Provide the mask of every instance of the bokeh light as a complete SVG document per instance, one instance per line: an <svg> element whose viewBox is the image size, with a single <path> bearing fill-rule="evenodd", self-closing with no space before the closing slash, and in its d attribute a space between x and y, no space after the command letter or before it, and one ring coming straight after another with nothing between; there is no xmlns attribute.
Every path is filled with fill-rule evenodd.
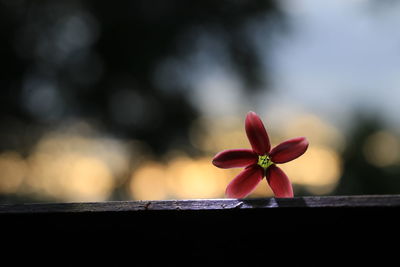
<svg viewBox="0 0 400 267"><path fill-rule="evenodd" d="M363 148L363 152L366 159L369 163L374 165L378 167L385 167L396 164L400 162L400 141L398 137L391 133L387 131L380 131L370 135L366 140Z"/></svg>
<svg viewBox="0 0 400 267"><path fill-rule="evenodd" d="M341 175L342 169L342 163L339 154L331 148L320 146L313 146L301 157L294 161L281 166L294 184L305 186L308 191L314 194L328 194L332 192L337 184Z"/></svg>
<svg viewBox="0 0 400 267"><path fill-rule="evenodd" d="M302 114L300 113L289 119L283 126L282 136L286 139L295 136L306 136L309 141L312 145L322 145L331 147L339 151L343 150L345 146L345 138L342 132L338 129L321 118L314 114Z"/></svg>
<svg viewBox="0 0 400 267"><path fill-rule="evenodd" d="M221 150L234 148L247 147L248 145L248 141L244 131L243 118L233 117L225 117L214 119L206 118L201 118L193 123L190 129L190 139L193 146L202 151L214 153Z"/></svg>
<svg viewBox="0 0 400 267"><path fill-rule="evenodd" d="M32 153L27 160L28 170L26 174L26 188L23 189L32 194L39 194L48 198L66 201L103 201L108 199L117 185L120 184L124 173L128 173L129 167L129 158L130 152L125 148L121 142L107 138L99 138L92 135L86 136L79 132L84 130L90 131L90 127L86 124L82 123L77 123L70 126L69 132L63 131L58 131L52 132L42 138L38 143Z"/></svg>
<svg viewBox="0 0 400 267"><path fill-rule="evenodd" d="M4 152L0 154L0 193L8 194L15 193L19 190L19 188L24 180L27 173L27 164L18 153L9 151L10 152Z"/></svg>
<svg viewBox="0 0 400 267"><path fill-rule="evenodd" d="M132 176L130 187L131 196L135 199L177 199L200 198L219 198L224 196L225 188L227 184L234 176L237 171L228 170L226 171L215 168L211 163L211 158L199 158L195 159L188 157L179 156L170 160L163 164L151 162L135 170Z"/></svg>
<svg viewBox="0 0 400 267"><path fill-rule="evenodd" d="M28 185L37 191L54 198L66 201L97 201L106 200L109 196L113 187L113 178L109 169L102 161L96 158L87 156L83 156L78 153L59 152L55 152L40 152L34 155L30 160L32 167L31 175L28 181Z"/></svg>
<svg viewBox="0 0 400 267"><path fill-rule="evenodd" d="M132 198L140 200L147 200L168 199L168 192L166 187L165 172L165 166L154 162L147 162L134 172L132 175L129 188Z"/></svg>

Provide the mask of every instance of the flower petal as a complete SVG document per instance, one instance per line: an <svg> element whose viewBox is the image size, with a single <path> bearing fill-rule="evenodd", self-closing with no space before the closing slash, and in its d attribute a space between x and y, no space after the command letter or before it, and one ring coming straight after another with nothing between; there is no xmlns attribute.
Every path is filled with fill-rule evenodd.
<svg viewBox="0 0 400 267"><path fill-rule="evenodd" d="M266 178L272 190L277 198L289 198L294 196L293 193L293 189L290 181L287 176L280 168L275 165L271 165L267 170Z"/></svg>
<svg viewBox="0 0 400 267"><path fill-rule="evenodd" d="M255 152L260 155L264 155L270 152L270 143L268 135L262 122L258 115L254 112L253 113L252 111L247 114L245 122L245 127L247 135L247 136L254 151Z"/></svg>
<svg viewBox="0 0 400 267"><path fill-rule="evenodd" d="M302 137L297 137L299 138L294 138L286 141L280 144L271 150L270 155L271 160L275 163L284 163L295 159L303 154L304 154L308 147L309 143L306 138Z"/></svg>
<svg viewBox="0 0 400 267"><path fill-rule="evenodd" d="M262 179L264 174L264 169L257 165L253 165L246 168L235 177L229 184L226 189L225 193L227 197L232 198L243 198L247 196L255 189L258 184Z"/></svg>
<svg viewBox="0 0 400 267"><path fill-rule="evenodd" d="M216 167L223 168L227 168L244 167L257 163L258 159L258 157L252 150L248 149L234 149L230 150L227 150L220 152L214 157L212 162Z"/></svg>

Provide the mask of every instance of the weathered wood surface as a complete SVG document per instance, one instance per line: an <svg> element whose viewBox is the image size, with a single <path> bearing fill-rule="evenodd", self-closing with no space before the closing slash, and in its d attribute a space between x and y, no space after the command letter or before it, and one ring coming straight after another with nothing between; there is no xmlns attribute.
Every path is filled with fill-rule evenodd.
<svg viewBox="0 0 400 267"><path fill-rule="evenodd" d="M58 259L64 261L68 259L72 261L70 267L81 261L81 256L88 258L92 267L94 262L102 263L105 256L110 255L112 261L125 260L135 266L177 266L177 262L183 263L187 266L211 266L217 262L221 262L220 266L225 266L227 261L235 263L242 262L242 266L250 266L251 261L258 263L253 266L267 266L280 255L280 261L297 263L313 263L318 258L326 259L321 265L336 259L341 264L352 259L358 261L372 257L378 257L381 264L397 255L397 245L392 245L400 239L400 195L395 195L367 196L299 197L291 199L223 199L168 201L134 201L87 203L63 203L0 205L0 244L4 244L12 251L18 251L21 260L32 265L32 261L39 264L50 256L58 255ZM35 251L35 256L25 257L25 253ZM137 265L138 261L145 261L145 265ZM2 250L2 256L9 254ZM114 263L109 266L120 266ZM185 260L189 255L190 261Z"/></svg>
<svg viewBox="0 0 400 267"><path fill-rule="evenodd" d="M4 204L0 205L0 214L24 214L47 213L70 213L93 212L106 212L110 213L117 212L124 212L150 210L156 211L205 210L253 209L290 208L352 208L396 207L400 207L400 195L374 195L370 196L337 196L315 197L298 197L290 199L265 198L263 199L204 199L182 200L152 201L125 201L105 202L83 203L61 203L15 204L16 205Z"/></svg>

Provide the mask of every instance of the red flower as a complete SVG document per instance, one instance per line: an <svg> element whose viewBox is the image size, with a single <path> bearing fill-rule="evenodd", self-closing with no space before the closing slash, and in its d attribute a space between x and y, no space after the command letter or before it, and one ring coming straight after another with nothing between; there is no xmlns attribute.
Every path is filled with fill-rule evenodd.
<svg viewBox="0 0 400 267"><path fill-rule="evenodd" d="M236 176L229 184L226 189L226 196L233 198L243 198L249 195L263 178L265 176L275 196L280 198L293 197L293 191L291 183L286 174L275 164L285 163L295 159L303 154L307 149L309 144L306 138L302 137L294 138L286 141L278 145L271 150L271 147L268 135L261 120L257 114L253 112L249 112L246 117L245 125L246 133L252 147L252 149L238 149L226 150L219 153L214 157L212 163L219 168L226 168L245 167L245 169Z"/></svg>

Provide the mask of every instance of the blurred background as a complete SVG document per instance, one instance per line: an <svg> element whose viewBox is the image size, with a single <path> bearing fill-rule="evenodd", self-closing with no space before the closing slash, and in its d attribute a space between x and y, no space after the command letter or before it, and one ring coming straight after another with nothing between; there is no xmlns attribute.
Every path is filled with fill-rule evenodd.
<svg viewBox="0 0 400 267"><path fill-rule="evenodd" d="M306 136L310 142L309 150L301 158L281 166L292 180L296 196L311 195L400 194L400 34L400 2L394 1L351 0L211 1L147 1L119 1L111 4L104 1L50 1L0 0L0 203L9 203L63 201L150 200L224 197L225 187L241 169L225 170L214 167L210 161L216 153L225 149L250 147L244 131L244 120L247 112L252 109L262 117L274 145L291 137ZM264 179L250 197L267 197L273 195Z"/></svg>

